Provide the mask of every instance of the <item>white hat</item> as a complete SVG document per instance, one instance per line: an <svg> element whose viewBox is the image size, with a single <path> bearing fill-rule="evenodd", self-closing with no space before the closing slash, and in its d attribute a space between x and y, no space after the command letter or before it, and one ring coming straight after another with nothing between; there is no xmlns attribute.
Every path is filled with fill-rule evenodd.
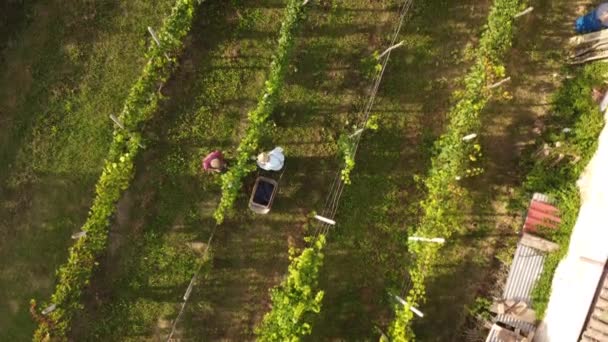
<svg viewBox="0 0 608 342"><path fill-rule="evenodd" d="M265 163L269 162L270 158L269 154L265 152L263 152L258 155L257 160L260 163Z"/></svg>
<svg viewBox="0 0 608 342"><path fill-rule="evenodd" d="M210 166L215 169L219 169L221 166L221 161L217 158L215 158L210 161Z"/></svg>

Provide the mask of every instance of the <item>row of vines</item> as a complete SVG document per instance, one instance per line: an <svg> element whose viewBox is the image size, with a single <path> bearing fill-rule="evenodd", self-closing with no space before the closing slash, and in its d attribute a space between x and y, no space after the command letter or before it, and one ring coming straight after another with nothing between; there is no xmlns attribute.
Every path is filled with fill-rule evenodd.
<svg viewBox="0 0 608 342"><path fill-rule="evenodd" d="M290 257L291 263L288 269L288 274L281 284L270 291L272 308L264 317L262 323L255 330L259 341L297 341L303 336L310 334L312 330L309 320L313 314L320 312L324 291L317 290L319 272L324 256L322 250L325 245L325 235L319 235L312 243L311 247L305 248L297 258L295 249L290 249Z"/></svg>
<svg viewBox="0 0 608 342"><path fill-rule="evenodd" d="M251 163L250 157L258 150L259 141L266 126L266 121L273 111L277 104L294 46L294 37L304 16L304 7L308 1L296 0L290 0L287 5L279 36L277 51L273 57L268 78L265 83L263 94L254 110L248 113L249 125L237 149L236 163L222 176L222 196L219 204L214 213L214 217L218 225L222 223L228 210L232 208L240 191L243 178L250 172L254 170L255 165Z"/></svg>
<svg viewBox="0 0 608 342"><path fill-rule="evenodd" d="M520 0L495 0L489 15L487 26L481 37L474 64L464 79L464 90L456 92L454 96L456 103L448 115L449 122L446 132L436 142L437 155L433 156L431 168L423 183L427 191L426 198L421 202L422 214L418 228L413 232L416 236L430 238L441 237L447 239L464 224L463 209L471 202L466 190L460 183L465 179L480 173L481 169L478 164L481 153L479 144L474 133L479 132L481 124L479 118L482 111L493 93L489 85L505 76L505 69L502 63L502 58L511 45L514 31L514 17L521 8ZM410 268L411 287L405 298L406 305L397 304L395 317L389 329L389 333L391 341L412 341L415 337L411 324L414 314L411 309L425 302L426 289L425 280L431 273L439 255L440 244L413 242L408 245L411 252L416 258Z"/></svg>
<svg viewBox="0 0 608 342"><path fill-rule="evenodd" d="M129 185L134 173L134 160L141 147L141 136L138 132L142 124L154 114L162 97L158 89L165 83L177 65L176 56L183 47L183 39L190 30L198 0L177 0L170 14L165 20L157 36L161 46L153 44L149 47L146 56L148 60L139 78L131 88L119 118L125 129L114 129L112 142L100 178L96 184L95 197L87 219L82 228L84 233L69 250L68 262L57 270L58 282L49 302L55 309L46 315L34 314L39 326L34 335L34 341L49 340L66 340L72 318L82 307L80 300L83 290L89 283L93 271L97 263L96 258L106 250L110 220L115 210L117 202ZM36 308L36 303L32 299L32 306Z"/></svg>

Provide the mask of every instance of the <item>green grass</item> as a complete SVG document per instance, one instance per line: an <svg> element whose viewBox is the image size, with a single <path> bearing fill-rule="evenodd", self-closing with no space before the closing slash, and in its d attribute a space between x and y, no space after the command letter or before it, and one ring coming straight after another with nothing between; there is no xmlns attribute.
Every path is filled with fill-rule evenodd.
<svg viewBox="0 0 608 342"><path fill-rule="evenodd" d="M128 89L143 65L147 25L157 27L173 1L161 1L154 6L142 0L121 4L74 4L67 6L58 0L32 5L30 24L15 36L20 38L5 51L4 59L11 67L0 79L0 105L6 113L0 125L0 194L0 230L5 237L0 244L0 285L3 289L0 299L1 306L8 308L0 313L0 334L10 339L23 340L31 336L34 325L27 312L30 297L47 297L52 289L55 268L65 260L71 233L76 231L84 220L92 197L94 180L98 177L111 137L111 127L107 115L119 112ZM131 16L116 15L127 11Z"/></svg>

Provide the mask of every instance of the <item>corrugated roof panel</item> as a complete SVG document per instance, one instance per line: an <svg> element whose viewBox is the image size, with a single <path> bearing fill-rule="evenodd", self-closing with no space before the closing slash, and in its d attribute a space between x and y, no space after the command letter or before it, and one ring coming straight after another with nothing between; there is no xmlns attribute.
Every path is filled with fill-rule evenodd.
<svg viewBox="0 0 608 342"><path fill-rule="evenodd" d="M531 293L537 280L542 272L546 256L543 252L519 243L517 247L507 280L503 295L503 299L510 299L525 302L529 307L531 303ZM528 333L534 329L535 325L517 319L511 316L503 314L497 314L495 321L502 322L514 327L520 328L524 332ZM491 342L499 342L497 338L496 332L492 329L486 341Z"/></svg>

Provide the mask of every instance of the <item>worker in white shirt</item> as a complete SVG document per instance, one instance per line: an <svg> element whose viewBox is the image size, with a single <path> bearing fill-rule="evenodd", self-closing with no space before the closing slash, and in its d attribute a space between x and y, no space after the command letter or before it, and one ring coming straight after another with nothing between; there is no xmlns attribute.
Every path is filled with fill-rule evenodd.
<svg viewBox="0 0 608 342"><path fill-rule="evenodd" d="M257 165L261 168L268 171L277 171L281 170L284 164L285 157L283 153L283 149L280 147L275 147L272 151L268 152L263 152L258 155L257 160Z"/></svg>

